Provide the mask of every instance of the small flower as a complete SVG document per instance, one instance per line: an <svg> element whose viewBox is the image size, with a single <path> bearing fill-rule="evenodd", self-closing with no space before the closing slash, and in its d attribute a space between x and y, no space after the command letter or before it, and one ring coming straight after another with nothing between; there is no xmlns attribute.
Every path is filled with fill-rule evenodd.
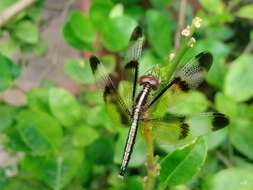
<svg viewBox="0 0 253 190"><path fill-rule="evenodd" d="M193 26L196 28L200 28L202 21L203 20L199 17L195 17L192 22Z"/></svg>
<svg viewBox="0 0 253 190"><path fill-rule="evenodd" d="M190 36L191 32L190 30L190 26L188 26L184 29L183 29L181 33L183 37L184 36L186 37Z"/></svg>
<svg viewBox="0 0 253 190"><path fill-rule="evenodd" d="M170 53L169 56L169 60L172 61L175 57L175 53Z"/></svg>
<svg viewBox="0 0 253 190"><path fill-rule="evenodd" d="M196 41L194 37L191 37L188 43L188 47L192 48L194 45Z"/></svg>

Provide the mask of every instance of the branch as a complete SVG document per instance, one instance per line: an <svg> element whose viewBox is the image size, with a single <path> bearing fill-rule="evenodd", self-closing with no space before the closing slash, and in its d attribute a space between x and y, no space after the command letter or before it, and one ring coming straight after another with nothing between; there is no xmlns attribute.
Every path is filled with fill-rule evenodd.
<svg viewBox="0 0 253 190"><path fill-rule="evenodd" d="M8 8L0 14L0 27L1 27L6 24L9 20L20 12L22 11L34 3L35 3L36 0L21 0L19 1Z"/></svg>
<svg viewBox="0 0 253 190"><path fill-rule="evenodd" d="M181 30L184 28L185 20L185 12L186 4L186 0L181 0L180 3L179 11L178 16L178 24L177 31L175 37L175 49L179 49L178 48L180 45Z"/></svg>
<svg viewBox="0 0 253 190"><path fill-rule="evenodd" d="M143 131L146 144L147 152L147 161L146 165L147 169L147 176L144 177L144 186L145 190L153 190L155 185L156 178L159 174L160 167L157 163L157 161L155 157L154 156L154 144L152 124L146 123L144 125L144 129Z"/></svg>

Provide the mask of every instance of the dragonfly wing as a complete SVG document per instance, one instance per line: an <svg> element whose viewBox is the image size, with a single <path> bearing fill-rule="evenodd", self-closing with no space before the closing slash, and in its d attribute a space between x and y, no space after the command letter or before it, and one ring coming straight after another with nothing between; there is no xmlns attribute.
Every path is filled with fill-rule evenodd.
<svg viewBox="0 0 253 190"><path fill-rule="evenodd" d="M171 81L166 84L161 84L162 88L161 88L150 102L147 107L147 109L153 105L156 101L160 99L160 98L171 86L176 85L182 90L185 91L196 88L201 84L204 79L206 73L207 73L211 66L213 61L213 57L211 53L207 52L201 52L192 59L186 64L182 67L177 70L172 81Z"/></svg>
<svg viewBox="0 0 253 190"><path fill-rule="evenodd" d="M104 93L103 94L105 102L107 101L107 97L110 96L112 96L117 104L118 106L124 114L125 115L128 117L132 114L121 97L118 93L113 81L103 65L100 61L96 56L91 56L89 60L91 69L95 77L98 78L97 80L101 81L104 89Z"/></svg>
<svg viewBox="0 0 253 190"><path fill-rule="evenodd" d="M225 127L229 124L229 118L225 115L221 113L217 112L209 112L188 116L180 115L176 115L167 113L163 118L157 119L151 119L146 121L154 123L154 132L159 142L164 141L168 143L176 143L182 140L187 139L191 139L216 131Z"/></svg>
<svg viewBox="0 0 253 190"><path fill-rule="evenodd" d="M193 89L198 87L203 81L206 74L209 70L211 66L213 61L213 57L211 53L207 52L202 52L197 55L191 60L176 72L175 77L176 82L175 82L183 91L187 91L189 89Z"/></svg>
<svg viewBox="0 0 253 190"><path fill-rule="evenodd" d="M133 85L132 92L132 101L134 101L135 97L137 84L138 80L139 64L139 62L138 61L141 56L142 52L142 48L144 40L143 31L141 27L139 26L137 26L134 30L131 36L128 48L126 53L124 62L125 64L125 69L130 70L134 73Z"/></svg>

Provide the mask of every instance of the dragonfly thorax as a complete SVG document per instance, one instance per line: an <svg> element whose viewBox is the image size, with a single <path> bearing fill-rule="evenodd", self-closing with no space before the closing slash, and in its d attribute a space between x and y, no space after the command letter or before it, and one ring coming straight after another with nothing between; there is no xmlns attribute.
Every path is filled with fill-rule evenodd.
<svg viewBox="0 0 253 190"><path fill-rule="evenodd" d="M148 85L154 90L156 90L157 89L159 85L159 81L158 80L155 76L151 75L142 75L144 76L140 77L139 82L140 85Z"/></svg>

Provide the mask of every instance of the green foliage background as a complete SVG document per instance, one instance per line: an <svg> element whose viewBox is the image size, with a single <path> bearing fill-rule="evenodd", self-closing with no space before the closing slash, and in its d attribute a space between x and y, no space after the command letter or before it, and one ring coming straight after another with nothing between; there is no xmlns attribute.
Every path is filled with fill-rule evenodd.
<svg viewBox="0 0 253 190"><path fill-rule="evenodd" d="M32 190L37 189L44 190L76 190L95 189L118 190L122 189L137 190L144 189L142 185L146 174L146 147L141 132L139 132L127 176L123 181L117 177L122 152L127 134L127 126L122 123L120 115L113 104L105 105L102 100L100 89L94 89L94 80L88 64L87 58L73 59L71 57L64 62L64 71L68 76L82 87L80 92L75 96L66 90L52 83L44 83L39 87L26 93L27 104L23 106L16 106L10 105L2 100L0 104L0 139L1 147L13 157L20 159L16 164L6 166L3 162L0 167L0 189L7 190ZM252 50L253 38L252 21L253 5L245 1L232 0L226 3L220 0L199 0L201 7L196 13L191 3L187 3L185 14L186 23L190 24L192 19L197 15L203 19L202 27L194 35L197 41L194 47L188 50L184 58L189 58L201 51L206 50L210 51L214 57L214 63L206 79L207 83L205 93L195 90L188 93L169 94L159 103L168 105L173 113L186 114L204 112L210 107L226 114L230 117L230 124L227 129L199 138L193 143L185 142L179 145L166 147L157 146L156 154L159 155L160 175L156 180L158 189L165 189L169 186L176 190L221 190L225 189L234 190L253 190L253 106L252 102L253 94L253 57ZM174 50L174 38L177 27L177 14L180 1L162 0L141 1L137 0L126 1L112 0L94 0L90 5L89 10L86 15L79 10L74 10L70 12L62 30L62 35L69 46L80 52L91 52L100 56L110 72L115 72L116 59L124 56L132 30L139 23L143 24L146 38L146 44L140 63L142 73L152 66L158 65L162 67L168 65L168 55ZM21 58L16 64L13 57L15 52L19 52L23 55L30 53L43 57L47 52L47 46L41 37L39 26L40 15L44 5L40 2L18 14L0 29L0 37L8 35L5 41L1 41L0 48L0 94L16 86L15 82L19 77L24 65ZM157 144L161 140L168 141L172 134L158 128ZM15 2L14 0L0 0L0 13ZM18 170L14 176L8 177L8 171ZM119 87L128 85L122 82Z"/></svg>

